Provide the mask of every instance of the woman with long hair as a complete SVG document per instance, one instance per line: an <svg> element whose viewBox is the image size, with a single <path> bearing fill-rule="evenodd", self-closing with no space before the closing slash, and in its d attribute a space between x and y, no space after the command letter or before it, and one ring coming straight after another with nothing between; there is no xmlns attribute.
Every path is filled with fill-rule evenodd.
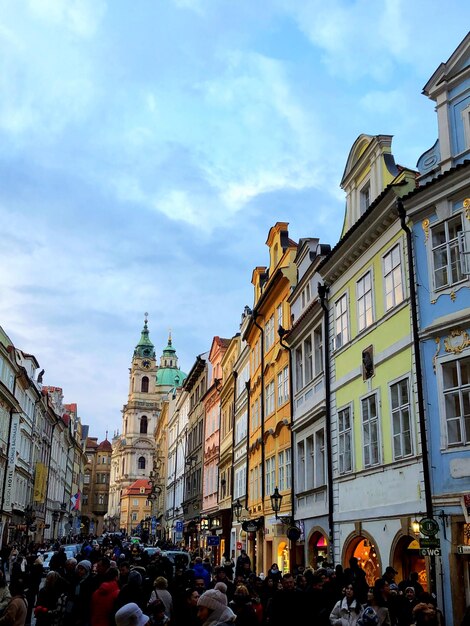
<svg viewBox="0 0 470 626"><path fill-rule="evenodd" d="M336 603L330 615L330 622L331 626L355 626L362 612L362 606L356 597L355 588L350 582L344 587L345 594L343 598Z"/></svg>

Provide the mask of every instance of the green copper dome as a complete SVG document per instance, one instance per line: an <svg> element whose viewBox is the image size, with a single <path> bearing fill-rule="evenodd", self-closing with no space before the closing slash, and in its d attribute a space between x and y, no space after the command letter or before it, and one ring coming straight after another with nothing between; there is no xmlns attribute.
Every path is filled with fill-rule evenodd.
<svg viewBox="0 0 470 626"><path fill-rule="evenodd" d="M149 337L147 313L144 322L144 328L142 329L140 341L135 348L134 353L134 357L146 357L155 358L155 353L154 346Z"/></svg>
<svg viewBox="0 0 470 626"><path fill-rule="evenodd" d="M176 351L172 345L171 333L170 333L167 346L164 349L161 357L160 358L160 365L157 371L156 378L156 386L164 386L177 387L181 386L187 375L178 368L178 358L176 354Z"/></svg>
<svg viewBox="0 0 470 626"><path fill-rule="evenodd" d="M157 372L156 378L156 382L157 386L162 385L160 386L180 387L187 376L188 375L176 368L159 368Z"/></svg>

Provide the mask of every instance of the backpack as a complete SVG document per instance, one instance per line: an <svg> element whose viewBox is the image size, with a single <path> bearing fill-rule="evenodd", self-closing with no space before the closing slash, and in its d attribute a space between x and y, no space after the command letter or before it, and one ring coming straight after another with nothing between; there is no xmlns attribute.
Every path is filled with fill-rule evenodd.
<svg viewBox="0 0 470 626"><path fill-rule="evenodd" d="M357 626L376 626L380 623L376 611L372 607L368 606L364 610L357 622Z"/></svg>

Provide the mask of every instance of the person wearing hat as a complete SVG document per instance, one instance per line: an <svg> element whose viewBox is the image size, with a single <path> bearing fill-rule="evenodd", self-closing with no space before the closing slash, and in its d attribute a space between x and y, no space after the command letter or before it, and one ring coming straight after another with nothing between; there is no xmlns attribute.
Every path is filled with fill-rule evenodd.
<svg viewBox="0 0 470 626"><path fill-rule="evenodd" d="M220 626L231 625L235 622L236 616L232 610L227 605L227 595L220 590L215 588L206 591L199 597L197 605L198 607L198 618L203 626Z"/></svg>
<svg viewBox="0 0 470 626"><path fill-rule="evenodd" d="M76 626L89 626L90 622L91 604L91 600L94 587L91 570L93 566L89 560L85 559L76 564L76 571L77 581L73 595L73 616Z"/></svg>
<svg viewBox="0 0 470 626"><path fill-rule="evenodd" d="M149 623L149 617L145 615L137 604L132 602L124 605L116 612L115 617L116 626L144 626Z"/></svg>
<svg viewBox="0 0 470 626"><path fill-rule="evenodd" d="M390 585L395 583L395 576L399 573L391 566L387 566L383 575L382 578L387 581Z"/></svg>

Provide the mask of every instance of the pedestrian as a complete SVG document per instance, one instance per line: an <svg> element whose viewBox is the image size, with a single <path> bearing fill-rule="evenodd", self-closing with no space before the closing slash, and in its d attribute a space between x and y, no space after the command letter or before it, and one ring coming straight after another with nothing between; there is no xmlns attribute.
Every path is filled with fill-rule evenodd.
<svg viewBox="0 0 470 626"><path fill-rule="evenodd" d="M345 586L345 596L336 603L330 615L330 622L331 626L355 626L362 612L362 607L355 595L355 590L352 584L350 583Z"/></svg>
<svg viewBox="0 0 470 626"><path fill-rule="evenodd" d="M0 570L0 617L2 616L11 598L10 590L7 584L4 572Z"/></svg>
<svg viewBox="0 0 470 626"><path fill-rule="evenodd" d="M116 626L146 626L149 622L149 616L145 615L137 604L133 603L128 603L120 608L116 613L115 618Z"/></svg>
<svg viewBox="0 0 470 626"><path fill-rule="evenodd" d="M118 583L119 572L116 568L110 568L103 574L103 580L97 589L92 593L91 602L91 626L109 626L114 622L115 602L120 591Z"/></svg>
<svg viewBox="0 0 470 626"><path fill-rule="evenodd" d="M155 579L154 584L154 588L150 595L149 606L157 600L163 602L165 613L171 622L173 615L173 599L171 594L168 590L168 582L166 578L162 576L160 576Z"/></svg>
<svg viewBox="0 0 470 626"><path fill-rule="evenodd" d="M0 626L25 626L28 606L26 598L24 585L21 579L17 579L16 581L10 582L11 599L8 604L0 620Z"/></svg>
<svg viewBox="0 0 470 626"><path fill-rule="evenodd" d="M198 600L198 616L202 626L218 626L233 625L237 617L227 605L227 596L218 589L209 589L200 596Z"/></svg>
<svg viewBox="0 0 470 626"><path fill-rule="evenodd" d="M199 595L198 591L193 588L189 587L184 590L184 591L175 604L174 619L172 626L200 626L200 622L198 618L197 607L197 603L200 596Z"/></svg>

